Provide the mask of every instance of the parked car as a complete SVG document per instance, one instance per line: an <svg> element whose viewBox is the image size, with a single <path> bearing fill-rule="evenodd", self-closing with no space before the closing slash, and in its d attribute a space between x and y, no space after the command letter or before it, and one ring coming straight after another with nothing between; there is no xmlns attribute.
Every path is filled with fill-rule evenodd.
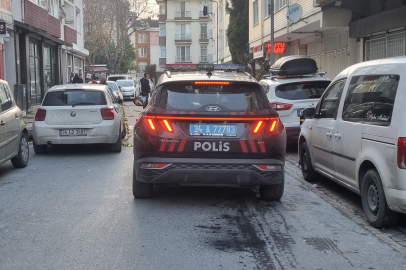
<svg viewBox="0 0 406 270"><path fill-rule="evenodd" d="M117 80L116 83L121 89L123 96L123 98L135 99L139 94L139 91L138 94L135 88L134 81L132 80Z"/></svg>
<svg viewBox="0 0 406 270"><path fill-rule="evenodd" d="M260 85L250 74L244 72L244 67L239 65L224 65L221 71L219 65L197 65L197 71L167 72L162 75L157 86L157 92L152 98L136 123L133 130L134 163L133 170L133 194L135 198L152 197L154 184L169 185L205 185L220 186L227 185L239 187L259 187L260 197L265 200L278 200L282 197L284 189L284 170L286 146L286 137L284 125L280 121L277 113L270 105Z"/></svg>
<svg viewBox="0 0 406 270"><path fill-rule="evenodd" d="M130 80L134 79L129 75L126 75L124 74L122 75L109 75L107 78L108 81L126 80Z"/></svg>
<svg viewBox="0 0 406 270"><path fill-rule="evenodd" d="M115 103L115 98L112 93L106 85L90 84L82 85L61 85L55 86L48 90L41 105L38 109L33 124L33 143L35 154L42 154L46 152L48 146L55 144L94 144L99 143L110 144L111 150L115 152L121 152L121 139L125 137L126 133L124 123L122 109L119 103Z"/></svg>
<svg viewBox="0 0 406 270"><path fill-rule="evenodd" d="M332 81L325 77L325 73L319 73L316 62L310 58L299 56L290 56L281 58L271 68L272 73L268 75L263 76L259 83L264 89L271 105L279 114L281 120L285 125L288 143L297 143L300 131L299 119L300 113L304 108L314 108L322 94L330 83Z"/></svg>
<svg viewBox="0 0 406 270"><path fill-rule="evenodd" d="M406 95L404 88L406 81L406 57L396 57L365 62L354 65L341 72L333 81L321 98L316 108L308 108L303 111L304 122L301 127L299 142L299 157L304 179L308 181L314 181L320 174L361 195L362 206L367 219L372 226L379 228L391 226L396 224L400 213L406 213L406 117Z"/></svg>
<svg viewBox="0 0 406 270"><path fill-rule="evenodd" d="M108 86L112 91L114 95L117 99L119 99L123 100L123 96L122 92L121 87L120 87L115 83L117 82L111 81L107 81L107 84Z"/></svg>
<svg viewBox="0 0 406 270"><path fill-rule="evenodd" d="M29 156L28 131L22 117L23 117L22 112L16 104L11 90L7 82L8 81L0 80L0 164L10 160L15 168L22 168L28 166Z"/></svg>

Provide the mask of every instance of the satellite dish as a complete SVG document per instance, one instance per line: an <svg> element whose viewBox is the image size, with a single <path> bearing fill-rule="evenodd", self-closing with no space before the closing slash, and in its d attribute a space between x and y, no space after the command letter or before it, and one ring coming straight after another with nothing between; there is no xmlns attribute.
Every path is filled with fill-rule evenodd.
<svg viewBox="0 0 406 270"><path fill-rule="evenodd" d="M289 21L289 22L293 23L297 23L302 17L303 9L301 5L296 3L290 6L289 7L287 13L287 17Z"/></svg>

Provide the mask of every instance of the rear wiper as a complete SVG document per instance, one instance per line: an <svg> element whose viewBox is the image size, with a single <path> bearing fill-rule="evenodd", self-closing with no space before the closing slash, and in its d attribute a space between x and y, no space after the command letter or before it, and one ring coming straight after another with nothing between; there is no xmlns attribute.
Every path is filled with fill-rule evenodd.
<svg viewBox="0 0 406 270"><path fill-rule="evenodd" d="M76 103L71 106L74 107L78 105L95 105L95 103L85 102L78 102L80 103Z"/></svg>

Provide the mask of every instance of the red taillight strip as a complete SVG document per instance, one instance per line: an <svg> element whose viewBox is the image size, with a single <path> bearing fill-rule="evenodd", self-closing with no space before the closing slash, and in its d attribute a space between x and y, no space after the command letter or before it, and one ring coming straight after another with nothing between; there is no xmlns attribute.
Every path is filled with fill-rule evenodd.
<svg viewBox="0 0 406 270"><path fill-rule="evenodd" d="M149 128L152 130L156 130L156 128L152 120L150 119L146 119L148 124L149 124Z"/></svg>
<svg viewBox="0 0 406 270"><path fill-rule="evenodd" d="M196 80L195 85L230 85L231 83L227 81L197 81Z"/></svg>
<svg viewBox="0 0 406 270"><path fill-rule="evenodd" d="M261 121L276 120L279 118L259 117L202 117L204 116L200 117L180 116L173 116L167 115L169 116L156 116L157 119L165 119L184 120L204 120L223 121L243 121L247 120L256 121Z"/></svg>
<svg viewBox="0 0 406 270"><path fill-rule="evenodd" d="M264 121L259 121L253 132L254 134L259 133L257 132L261 129L263 122Z"/></svg>
<svg viewBox="0 0 406 270"><path fill-rule="evenodd" d="M273 120L270 130L272 132L273 132L276 126L277 122L277 120Z"/></svg>
<svg viewBox="0 0 406 270"><path fill-rule="evenodd" d="M164 120L163 121L164 125L168 132L174 133L173 132L173 130L171 126L166 119Z"/></svg>

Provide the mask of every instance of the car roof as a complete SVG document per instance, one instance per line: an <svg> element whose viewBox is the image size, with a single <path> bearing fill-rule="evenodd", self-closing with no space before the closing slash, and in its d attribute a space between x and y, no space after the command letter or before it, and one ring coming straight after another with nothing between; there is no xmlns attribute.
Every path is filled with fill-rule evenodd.
<svg viewBox="0 0 406 270"><path fill-rule="evenodd" d="M108 83L116 83L116 81L108 81L110 80L106 81Z"/></svg>
<svg viewBox="0 0 406 270"><path fill-rule="evenodd" d="M194 81L198 80L223 81L231 81L248 82L252 82L257 83L257 80L247 73L246 72L236 71L215 70L211 71L211 75L208 75L208 71L204 70L196 71L180 71L172 72L166 71L160 78L157 85L163 83L171 82Z"/></svg>
<svg viewBox="0 0 406 270"><path fill-rule="evenodd" d="M71 90L75 89L82 90L100 90L102 91L108 89L107 85L95 84L65 84L63 85L56 85L49 89L48 92L66 90Z"/></svg>

